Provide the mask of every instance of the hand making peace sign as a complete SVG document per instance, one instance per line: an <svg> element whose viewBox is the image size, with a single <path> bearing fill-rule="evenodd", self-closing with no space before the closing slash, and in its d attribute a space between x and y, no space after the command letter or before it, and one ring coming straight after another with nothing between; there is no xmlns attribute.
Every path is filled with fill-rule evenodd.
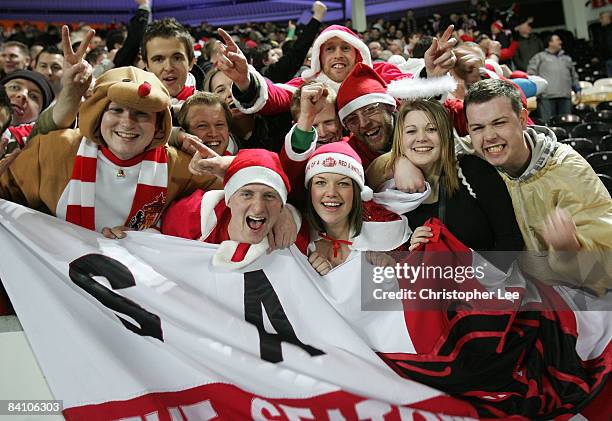
<svg viewBox="0 0 612 421"><path fill-rule="evenodd" d="M89 44L95 33L93 29L89 30L76 52L73 49L69 29L65 24L62 28L62 46L64 59L63 64L62 90L66 90L72 96L79 98L85 94L91 83L93 70L90 64L84 60Z"/></svg>
<svg viewBox="0 0 612 421"><path fill-rule="evenodd" d="M219 52L215 65L220 70L229 78L234 82L241 91L245 91L248 89L250 81L248 71L248 63L246 58L229 34L219 27L218 34L223 38L223 43L219 43Z"/></svg>
<svg viewBox="0 0 612 421"><path fill-rule="evenodd" d="M453 49L457 42L456 38L451 38L454 29L454 25L450 25L439 39L434 37L432 44L428 50L425 53L424 57L427 74L428 77L437 77L442 76L455 66L456 60Z"/></svg>

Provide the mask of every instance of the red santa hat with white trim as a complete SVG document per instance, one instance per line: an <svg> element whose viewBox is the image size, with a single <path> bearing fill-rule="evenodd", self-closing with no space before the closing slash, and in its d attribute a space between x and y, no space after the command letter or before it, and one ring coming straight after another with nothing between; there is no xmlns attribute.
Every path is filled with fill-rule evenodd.
<svg viewBox="0 0 612 421"><path fill-rule="evenodd" d="M373 195L372 189L365 184L365 177L362 162L359 156L351 146L346 142L333 142L317 148L307 163L305 171L305 185L308 189L309 182L315 175L323 173L331 173L344 175L349 177L357 183L361 190L361 201L368 201L372 199Z"/></svg>
<svg viewBox="0 0 612 421"><path fill-rule="evenodd" d="M353 69L342 83L338 91L336 100L339 118L343 122L348 115L362 107L376 103L383 103L395 107L399 99L407 100L430 97L446 94L455 90L457 83L450 75L425 79L419 79L405 78L393 81L388 85L373 68L358 62Z"/></svg>
<svg viewBox="0 0 612 421"><path fill-rule="evenodd" d="M301 76L305 79L313 78L322 70L321 63L321 51L324 44L329 40L335 37L339 38L354 47L357 52L357 62L361 62L371 67L372 61L369 49L365 43L352 31L347 27L339 25L332 25L322 31L315 40L312 47L311 68L304 71Z"/></svg>
<svg viewBox="0 0 612 421"><path fill-rule="evenodd" d="M278 193L284 205L287 200L287 196L290 191L290 184L287 176L283 170L278 156L276 153L263 149L244 149L240 150L226 172L224 179L225 204L227 204L234 193L245 185L252 184L263 184L272 188Z"/></svg>

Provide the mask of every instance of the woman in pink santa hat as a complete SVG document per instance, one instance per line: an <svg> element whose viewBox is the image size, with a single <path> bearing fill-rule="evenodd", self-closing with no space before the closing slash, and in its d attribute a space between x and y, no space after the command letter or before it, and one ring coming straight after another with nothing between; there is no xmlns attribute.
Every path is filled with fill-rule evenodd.
<svg viewBox="0 0 612 421"><path fill-rule="evenodd" d="M345 262L355 252L381 252L395 250L402 247L408 240L411 232L406 218L387 209L374 201L372 190L365 184L364 171L359 156L346 142L336 142L319 147L306 162L304 174L304 185L307 190L305 217L307 224L303 225L298 238L298 246L304 253L303 238L307 238L309 262L320 275L325 275L335 267ZM390 257L380 253L369 253L365 256L372 263L378 265L392 264Z"/></svg>

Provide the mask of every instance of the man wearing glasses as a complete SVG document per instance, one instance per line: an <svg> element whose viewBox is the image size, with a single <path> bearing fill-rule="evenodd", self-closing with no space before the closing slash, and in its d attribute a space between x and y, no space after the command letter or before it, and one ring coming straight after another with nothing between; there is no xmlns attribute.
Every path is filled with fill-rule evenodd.
<svg viewBox="0 0 612 421"><path fill-rule="evenodd" d="M441 78L423 90L423 84L412 79L405 79L394 81L388 87L384 80L370 67L358 62L342 84L338 92L337 99L338 114L342 124L352 133L348 142L361 158L364 168L367 168L374 159L389 151L391 147L394 127L394 113L396 109L397 102L396 98L411 99L445 94L454 90L456 85L452 78Z"/></svg>

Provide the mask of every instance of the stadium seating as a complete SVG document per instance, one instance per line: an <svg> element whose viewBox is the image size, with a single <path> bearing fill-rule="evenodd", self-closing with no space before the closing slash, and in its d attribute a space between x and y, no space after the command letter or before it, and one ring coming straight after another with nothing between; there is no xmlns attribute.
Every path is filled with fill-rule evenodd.
<svg viewBox="0 0 612 421"><path fill-rule="evenodd" d="M574 105L572 109L572 113L581 117L583 117L588 114L596 111L594 107L588 104L583 103L579 103L575 105Z"/></svg>
<svg viewBox="0 0 612 421"><path fill-rule="evenodd" d="M598 145L597 146L598 151L601 151L612 152L612 134L605 136L601 138Z"/></svg>
<svg viewBox="0 0 612 421"><path fill-rule="evenodd" d="M596 111L605 110L612 110L612 101L606 101L599 103L596 108L598 110Z"/></svg>
<svg viewBox="0 0 612 421"><path fill-rule="evenodd" d="M565 115L559 115L552 118L547 122L548 126L562 127L567 130L571 130L574 127L583 122L580 116L572 114L567 114Z"/></svg>
<svg viewBox="0 0 612 421"><path fill-rule="evenodd" d="M596 153L589 154L586 159L596 173L601 174L605 174L612 177L612 153L608 152L594 152Z"/></svg>
<svg viewBox="0 0 612 421"><path fill-rule="evenodd" d="M595 152L596 152L596 147L594 143L590 139L582 138L569 138L561 141L561 143L568 144L582 156L586 156Z"/></svg>
<svg viewBox="0 0 612 421"><path fill-rule="evenodd" d="M564 128L560 127L556 127L552 126L553 127L548 127L550 130L554 132L557 139L559 141L567 139L569 136L567 132Z"/></svg>
<svg viewBox="0 0 612 421"><path fill-rule="evenodd" d="M576 126L571 130L571 137L584 138L591 139L594 143L598 144L601 138L606 135L611 133L612 125L608 123L602 122L591 122L589 123L583 123Z"/></svg>
<svg viewBox="0 0 612 421"><path fill-rule="evenodd" d="M612 110L601 110L585 115L583 121L586 122L601 122L612 123Z"/></svg>
<svg viewBox="0 0 612 421"><path fill-rule="evenodd" d="M610 194L612 195L612 176L605 174L597 174L600 179Z"/></svg>

